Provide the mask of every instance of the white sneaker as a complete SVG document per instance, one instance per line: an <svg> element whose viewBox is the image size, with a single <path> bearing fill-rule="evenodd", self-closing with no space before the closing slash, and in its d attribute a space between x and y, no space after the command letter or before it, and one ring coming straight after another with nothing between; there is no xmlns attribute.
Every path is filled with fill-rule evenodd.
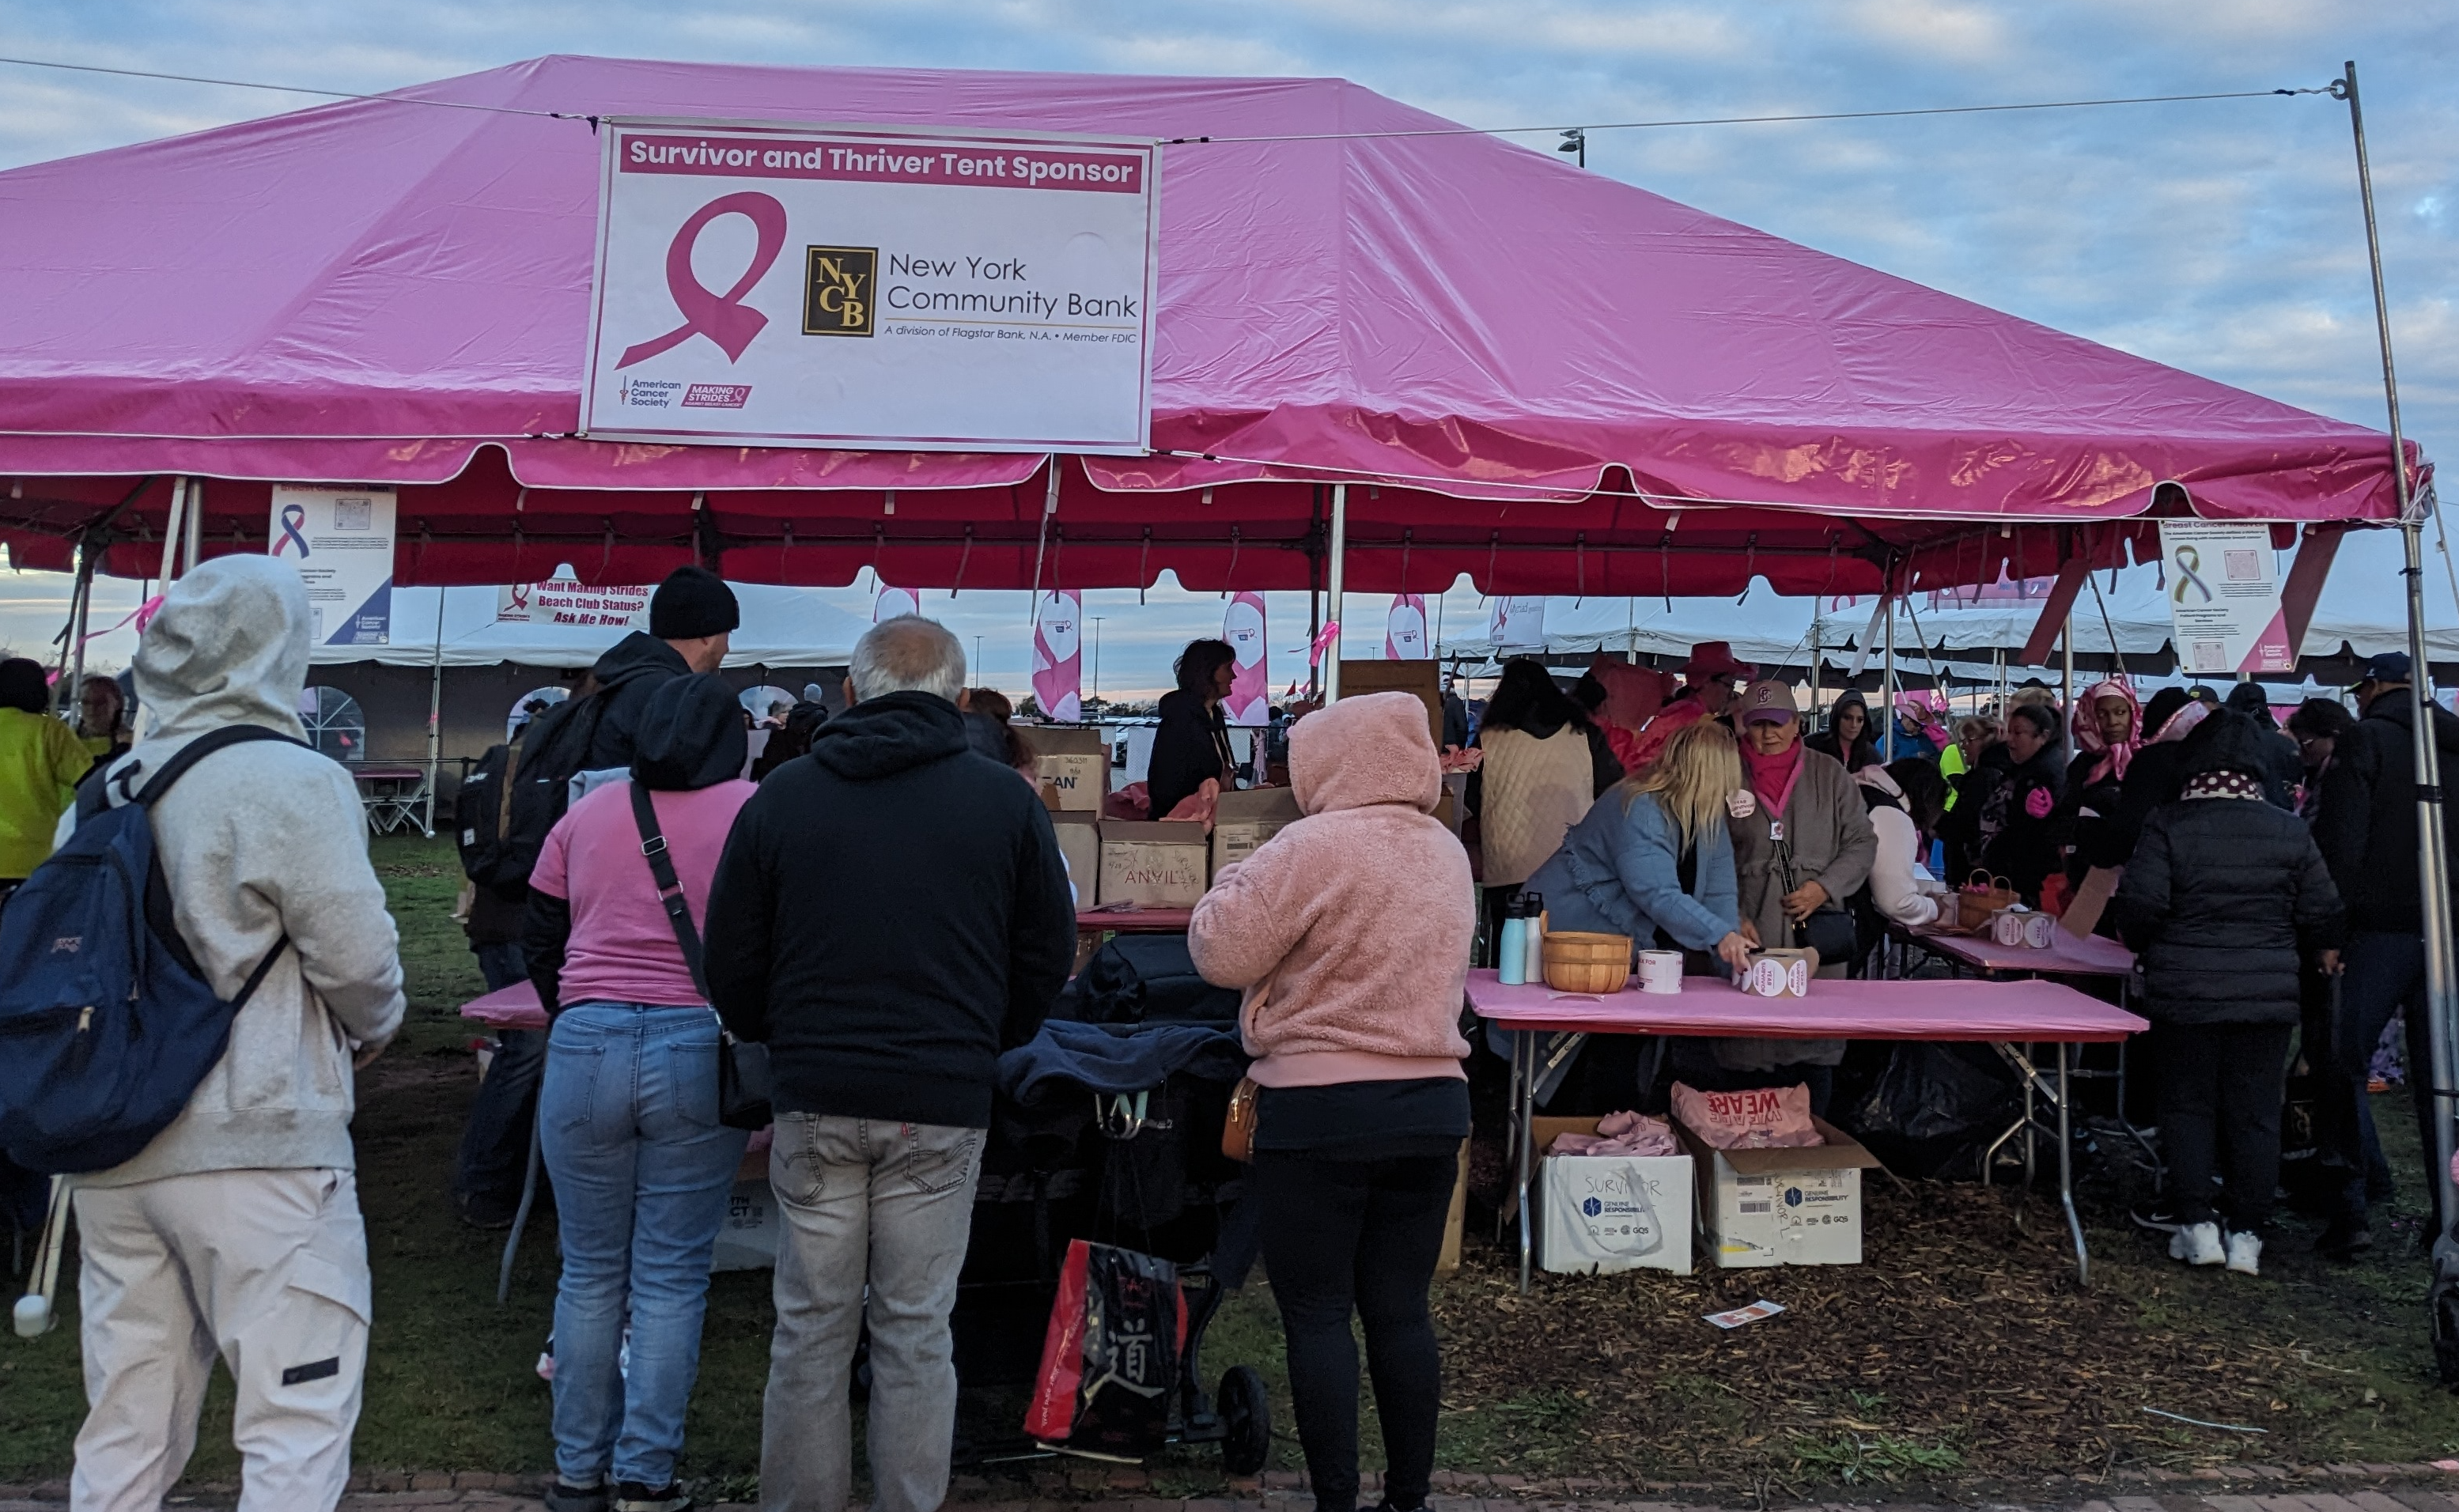
<svg viewBox="0 0 2459 1512"><path fill-rule="evenodd" d="M2259 1263L2262 1246L2259 1236L2248 1230L2229 1233L2226 1243L2226 1267L2228 1270L2251 1276L2259 1275Z"/></svg>
<svg viewBox="0 0 2459 1512"><path fill-rule="evenodd" d="M2227 1259L2217 1224L2212 1220L2179 1227L2172 1235L2169 1250L2170 1257L2198 1267L2220 1265Z"/></svg>

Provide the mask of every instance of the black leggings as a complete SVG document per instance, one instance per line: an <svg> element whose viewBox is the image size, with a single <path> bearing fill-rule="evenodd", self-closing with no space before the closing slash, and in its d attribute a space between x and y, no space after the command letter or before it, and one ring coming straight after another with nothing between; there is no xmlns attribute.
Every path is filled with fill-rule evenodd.
<svg viewBox="0 0 2459 1512"><path fill-rule="evenodd" d="M2157 1026L2160 1123L2175 1219L2187 1224L2224 1219L2229 1229L2260 1232L2272 1213L2280 1158L2280 1114L2292 1024L2217 1023ZM2210 1182L2217 1169L2224 1176L2225 1213L2214 1210Z"/></svg>
<svg viewBox="0 0 2459 1512"><path fill-rule="evenodd" d="M1350 1320L1354 1310L1362 1325L1387 1459L1383 1502L1405 1512L1423 1506L1432 1474L1439 1407L1440 1361L1428 1299L1457 1174L1457 1155L1347 1161L1302 1152L1261 1150L1252 1166L1261 1208L1263 1253L1283 1325L1299 1436L1319 1512L1355 1512L1358 1495L1357 1438L1358 1366Z"/></svg>

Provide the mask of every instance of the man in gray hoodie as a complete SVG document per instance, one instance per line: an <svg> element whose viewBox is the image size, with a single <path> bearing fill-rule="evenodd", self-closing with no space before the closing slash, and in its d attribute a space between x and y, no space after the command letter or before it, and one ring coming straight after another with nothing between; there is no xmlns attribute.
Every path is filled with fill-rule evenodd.
<svg viewBox="0 0 2459 1512"><path fill-rule="evenodd" d="M235 1020L226 1050L171 1125L124 1166L76 1178L83 1360L91 1409L76 1439L71 1505L78 1512L157 1508L191 1454L211 1364L219 1354L237 1382L233 1435L242 1464L242 1512L333 1508L347 1486L370 1314L368 1271L350 1136L354 1056L362 1065L398 1031L404 1009L395 929L368 859L361 807L347 771L307 746L259 741L204 757L153 810L152 825L179 934L217 993L227 1000L279 941L288 944ZM303 740L298 705L308 664L310 608L295 568L263 556L210 560L172 586L141 639L134 668L143 710L135 747L109 768L109 798L117 805L189 741L221 725L250 723Z"/></svg>

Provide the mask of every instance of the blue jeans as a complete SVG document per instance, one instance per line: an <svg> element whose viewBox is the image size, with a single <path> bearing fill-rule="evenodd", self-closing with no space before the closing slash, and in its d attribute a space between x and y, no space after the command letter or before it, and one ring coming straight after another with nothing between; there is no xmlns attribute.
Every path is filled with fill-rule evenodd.
<svg viewBox="0 0 2459 1512"><path fill-rule="evenodd" d="M2424 946L2421 934L2360 931L2351 933L2343 949L2335 1045L2340 1067L2359 1090L2366 1085L2371 1056L2393 1014L2405 1015L2407 1054L2406 1078L2419 1128L2428 1203L2435 1210L2439 1229L2440 1183L2432 1174L2436 1147L2429 1025L2426 1016ZM2359 1091L2355 1100L2360 1147L2340 1151L2344 1166L2361 1174L2367 1168L2366 1148L2379 1149L2371 1099ZM2342 1209L2350 1220L2362 1222L2365 1211L2364 1176L2353 1177Z"/></svg>
<svg viewBox="0 0 2459 1512"><path fill-rule="evenodd" d="M718 1022L711 1010L592 1001L575 1004L558 1015L551 1030L540 1105L543 1156L557 1190L562 1264L554 1318L553 1429L558 1475L581 1485L609 1477L660 1488L671 1482L696 1374L711 1256L747 1135L718 1124ZM626 1320L631 1330L628 1373L618 1366Z"/></svg>

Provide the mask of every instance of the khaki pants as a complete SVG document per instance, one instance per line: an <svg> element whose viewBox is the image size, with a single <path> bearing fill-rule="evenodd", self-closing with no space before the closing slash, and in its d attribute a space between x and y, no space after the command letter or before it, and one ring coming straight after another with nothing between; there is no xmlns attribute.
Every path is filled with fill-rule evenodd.
<svg viewBox="0 0 2459 1512"><path fill-rule="evenodd" d="M845 1512L851 1500L850 1375L858 1333L870 1325L872 1376L866 1445L873 1482L872 1512L935 1512L946 1499L957 1390L949 1322L967 1245L985 1131L788 1112L777 1116L769 1177L785 1221L773 1277L777 1320L765 1401L761 1488L765 1512Z"/></svg>
<svg viewBox="0 0 2459 1512"><path fill-rule="evenodd" d="M334 1507L347 1485L350 1438L360 1410L370 1305L365 1235L351 1170L281 1169L207 1172L74 1192L74 1211L80 1241L83 1363L90 1412L76 1438L71 1503L75 1512L154 1512L176 1483L194 1447L202 1398L214 1357L219 1354L237 1384L233 1437L243 1465L240 1512L302 1512Z"/></svg>

